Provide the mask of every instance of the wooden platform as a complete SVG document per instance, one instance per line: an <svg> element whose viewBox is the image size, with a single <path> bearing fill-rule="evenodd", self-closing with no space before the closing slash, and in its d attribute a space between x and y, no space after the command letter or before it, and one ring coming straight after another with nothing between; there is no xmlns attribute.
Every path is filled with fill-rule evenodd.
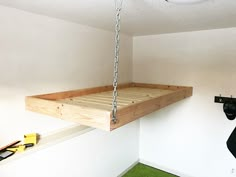
<svg viewBox="0 0 236 177"><path fill-rule="evenodd" d="M115 125L111 120L112 100L112 94L113 86L107 86L62 92L40 95L26 97L25 101L26 103L26 109L32 111L48 115L62 119L105 130L110 131L148 114L192 95L192 87L173 86L153 84L130 83L128 84L119 85L118 90L118 99L117 97L118 106L117 117L118 121Z"/></svg>

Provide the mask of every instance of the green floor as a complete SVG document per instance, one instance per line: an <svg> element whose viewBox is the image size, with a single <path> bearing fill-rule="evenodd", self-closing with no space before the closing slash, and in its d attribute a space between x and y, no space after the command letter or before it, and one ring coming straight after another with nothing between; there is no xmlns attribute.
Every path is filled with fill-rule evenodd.
<svg viewBox="0 0 236 177"><path fill-rule="evenodd" d="M138 163L138 164L128 171L123 177L176 177L178 176L162 171L157 169L140 163Z"/></svg>

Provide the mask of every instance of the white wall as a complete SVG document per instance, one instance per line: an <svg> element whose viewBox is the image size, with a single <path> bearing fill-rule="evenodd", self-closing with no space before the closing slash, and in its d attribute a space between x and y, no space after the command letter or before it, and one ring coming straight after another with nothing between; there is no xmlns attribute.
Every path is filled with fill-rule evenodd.
<svg viewBox="0 0 236 177"><path fill-rule="evenodd" d="M227 120L222 110L223 105L214 103L214 96L221 94L225 96L236 95L236 44L236 28L224 29L160 35L137 37L134 38L133 49L133 80L136 82L141 82L167 84L193 86L194 90L193 97L187 99L170 106L162 110L149 115L143 118L140 123L140 156L141 160L174 172L178 172L193 177L229 177L236 176L236 174L231 174L232 168L236 169L235 159L226 148L226 141L236 125L236 122Z"/></svg>
<svg viewBox="0 0 236 177"><path fill-rule="evenodd" d="M51 18L1 6L0 7L0 116L1 123L0 134L0 146L10 141L20 138L22 139L25 133L36 132L43 134L71 125L72 123L38 114L25 111L24 104L24 97L29 95L98 86L112 84L113 74L114 37L113 33L76 24L57 19ZM138 159L138 133L139 123L137 121L111 133L95 130L87 134L44 150L16 161L8 163L4 166L0 166L0 177L15 176L23 176L36 176L65 177L63 176L106 177L116 176ZM121 40L120 76L119 82L129 82L132 78L132 37L122 34ZM28 174L24 173L29 169Z"/></svg>

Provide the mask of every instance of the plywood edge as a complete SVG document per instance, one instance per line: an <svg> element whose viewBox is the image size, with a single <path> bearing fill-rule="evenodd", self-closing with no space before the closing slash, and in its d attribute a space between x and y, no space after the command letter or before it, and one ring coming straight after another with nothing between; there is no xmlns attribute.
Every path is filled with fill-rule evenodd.
<svg viewBox="0 0 236 177"><path fill-rule="evenodd" d="M68 98L81 96L96 93L108 91L112 91L113 90L113 86L111 85L107 85L109 86L105 86L89 88L74 90L60 92L45 94L38 95L32 96L30 97L42 98L40 99L55 100ZM123 83L125 84L120 84L118 85L118 89L126 88L131 86L131 83Z"/></svg>
<svg viewBox="0 0 236 177"><path fill-rule="evenodd" d="M138 103L132 105L122 109L118 110L117 115L118 123L114 124L111 120L111 127L110 129L111 131L124 125L135 120L153 112L165 107L176 102L186 98L192 96L192 87L184 87L174 92L158 97Z"/></svg>

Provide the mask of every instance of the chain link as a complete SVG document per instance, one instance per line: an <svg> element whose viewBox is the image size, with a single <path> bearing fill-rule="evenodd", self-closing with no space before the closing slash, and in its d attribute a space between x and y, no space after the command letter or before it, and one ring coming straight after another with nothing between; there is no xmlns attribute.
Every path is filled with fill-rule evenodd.
<svg viewBox="0 0 236 177"><path fill-rule="evenodd" d="M118 83L118 71L119 57L120 39L120 34L119 36L120 28L121 13L122 5L122 1L124 0L115 0L116 16L115 33L115 50L114 65L113 82L113 92L112 109L112 121L113 123L117 123L117 119L116 115L117 111L117 99L118 93L117 89Z"/></svg>

